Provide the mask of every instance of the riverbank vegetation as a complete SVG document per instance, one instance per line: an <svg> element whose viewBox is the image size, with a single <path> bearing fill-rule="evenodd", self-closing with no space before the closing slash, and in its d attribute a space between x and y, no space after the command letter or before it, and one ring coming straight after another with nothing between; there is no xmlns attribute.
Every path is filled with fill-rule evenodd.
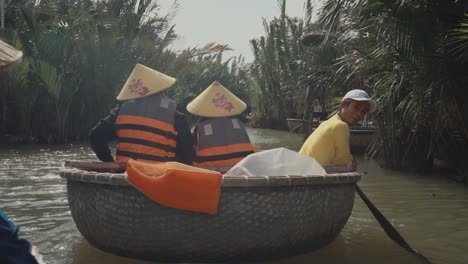
<svg viewBox="0 0 468 264"><path fill-rule="evenodd" d="M12 134L35 141L63 142L85 138L88 130L100 118L106 115L115 103L115 97L135 64L141 63L177 78L176 84L169 90L172 97L178 101L180 110L214 80L218 80L252 106L251 119L256 125L267 128L287 129L286 118L310 119L310 105L317 98L330 114L337 99L350 89L359 88L367 90L378 102L378 110L371 118L379 128L377 137L368 152L369 156L381 161L384 166L395 169L420 170L431 168L434 160L444 160L461 175L468 174L468 106L463 100L468 97L468 40L468 1L384 0L326 0L318 12L314 12L313 1L305 0L303 18L289 17L286 12L286 0L278 0L279 11L277 17L263 21L264 35L251 40L254 60L246 65L241 56L225 59L229 46L215 43L174 52L171 47L178 35L171 19L178 11L161 16L156 1L115 0L111 1L71 0L43 0L35 6L32 1L20 0L6 3L5 29L1 31L0 37L25 53L22 63L2 76L0 91L0 135Z"/></svg>
<svg viewBox="0 0 468 264"><path fill-rule="evenodd" d="M300 109L307 109L311 99L318 98L327 105L332 105L333 99L354 88L365 89L378 100L378 110L373 119L379 128L377 138L367 154L382 161L386 167L397 169L424 170L432 167L433 160L445 160L462 175L468 174L468 106L464 101L468 96L468 78L467 71L468 48L467 11L468 1L435 1L415 0L411 1L341 0L330 0L325 2L314 24L309 19L297 20L289 18L282 12L280 16L266 24L265 36L251 42L254 50L259 49L253 63L253 76L260 80L254 84L260 95L256 101L260 110L268 108L276 110L280 115L271 110L260 112L260 119L266 119L265 123L285 122L285 117L295 117ZM308 32L305 38L295 35L297 31ZM292 51L298 46L301 51L297 54ZM294 106L284 112L285 105ZM272 71L284 73L269 75ZM309 118L301 114L299 118ZM306 47L300 45L301 40ZM292 68L295 73L289 73Z"/></svg>
<svg viewBox="0 0 468 264"><path fill-rule="evenodd" d="M234 57L229 59L223 59L223 54L230 50L228 46L215 43L208 43L201 47L188 48L182 51L174 51L169 47L178 37L170 19L176 14L170 13L161 17L156 1L117 0L105 1L78 0L74 1L65 0L33 1L19 0L7 2L5 10L5 29L1 31L1 38L24 52L23 62L3 75L1 79L0 97L1 105L0 135L15 135L13 141L61 143L86 137L88 130L116 104L115 98L136 63L140 63L177 78L177 82L169 91L171 97L181 103L179 109L185 111L185 104L211 84L214 80L218 80L248 102L248 97L244 85L247 74L243 67L243 59Z"/></svg>

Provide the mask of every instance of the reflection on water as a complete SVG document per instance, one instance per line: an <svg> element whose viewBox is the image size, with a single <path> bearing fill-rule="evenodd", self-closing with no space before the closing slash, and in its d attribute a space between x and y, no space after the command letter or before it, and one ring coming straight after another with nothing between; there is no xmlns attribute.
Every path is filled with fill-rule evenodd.
<svg viewBox="0 0 468 264"><path fill-rule="evenodd" d="M97 249L88 244L76 229L68 208L65 181L58 176L57 172L65 160L95 160L94 155L86 144L72 144L59 146L30 146L4 147L0 149L0 206L21 228L21 235L27 238L39 247L47 263L129 263L134 264L147 262L114 256ZM446 180L442 177L427 176L384 170L369 161L359 158L359 170L367 173L359 184L370 199L399 231L409 244L424 254L434 263L468 263L468 245L465 241L468 236L466 225L468 221L468 192L465 187ZM347 224L337 239L331 244L319 251L265 263L380 263L421 263L418 259L399 247L388 238L359 197L356 194L355 207ZM258 129L250 129L249 133L256 146L260 149L283 147L298 150L304 140L301 135L278 131Z"/></svg>
<svg viewBox="0 0 468 264"><path fill-rule="evenodd" d="M303 141L303 136L299 134L296 134L284 131L280 131L265 129L248 129L249 137L254 143L257 148L261 150L283 147L293 150L299 151Z"/></svg>

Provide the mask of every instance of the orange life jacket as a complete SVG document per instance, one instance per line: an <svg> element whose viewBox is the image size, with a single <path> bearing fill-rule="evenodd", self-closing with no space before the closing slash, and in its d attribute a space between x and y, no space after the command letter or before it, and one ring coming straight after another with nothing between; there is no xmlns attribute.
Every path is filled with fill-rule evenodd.
<svg viewBox="0 0 468 264"><path fill-rule="evenodd" d="M219 172L202 169L175 162L170 162L155 164L132 160L128 160L126 167L126 177L127 181L147 196L162 205L175 208L192 211L212 214L216 213L219 202L221 190L222 176Z"/></svg>
<svg viewBox="0 0 468 264"><path fill-rule="evenodd" d="M227 117L229 118L217 118L209 119L199 123L195 128L196 146L197 153L194 162L194 166L207 167L231 167L248 155L258 151L251 143L244 126L237 118Z"/></svg>
<svg viewBox="0 0 468 264"><path fill-rule="evenodd" d="M116 120L116 124L118 141L117 145L116 162L125 162L131 159L143 160L153 162L158 162L175 161L176 139L177 134L174 127L174 117L176 109L176 103L162 93L124 102L121 107Z"/></svg>

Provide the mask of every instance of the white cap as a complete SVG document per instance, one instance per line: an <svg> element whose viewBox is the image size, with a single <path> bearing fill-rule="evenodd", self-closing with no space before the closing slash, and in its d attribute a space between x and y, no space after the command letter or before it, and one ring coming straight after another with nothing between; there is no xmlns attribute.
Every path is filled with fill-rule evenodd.
<svg viewBox="0 0 468 264"><path fill-rule="evenodd" d="M346 94L341 101L342 102L346 100L362 101L366 101L369 103L370 109L369 107L369 112L374 112L376 109L376 101L370 99L369 95L363 90L359 89L355 89L346 93Z"/></svg>

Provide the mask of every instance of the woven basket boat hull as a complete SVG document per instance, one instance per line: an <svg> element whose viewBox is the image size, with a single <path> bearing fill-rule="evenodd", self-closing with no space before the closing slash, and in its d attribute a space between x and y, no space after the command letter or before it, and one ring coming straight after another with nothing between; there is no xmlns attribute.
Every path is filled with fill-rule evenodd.
<svg viewBox="0 0 468 264"><path fill-rule="evenodd" d="M75 171L67 173L61 172L61 176L67 179L68 198L72 216L79 231L94 246L108 252L124 256L156 261L185 262L226 262L263 260L289 256L319 249L334 240L346 223L351 213L354 201L355 183L361 176L348 175L342 179L336 178L318 177L324 184L307 184L302 176L302 182L289 180L287 185L281 184L285 179L275 181L270 179L269 184L243 183L238 179L224 180L217 215L211 215L191 212L161 206L147 197L115 175L106 178L101 174L92 175Z"/></svg>

